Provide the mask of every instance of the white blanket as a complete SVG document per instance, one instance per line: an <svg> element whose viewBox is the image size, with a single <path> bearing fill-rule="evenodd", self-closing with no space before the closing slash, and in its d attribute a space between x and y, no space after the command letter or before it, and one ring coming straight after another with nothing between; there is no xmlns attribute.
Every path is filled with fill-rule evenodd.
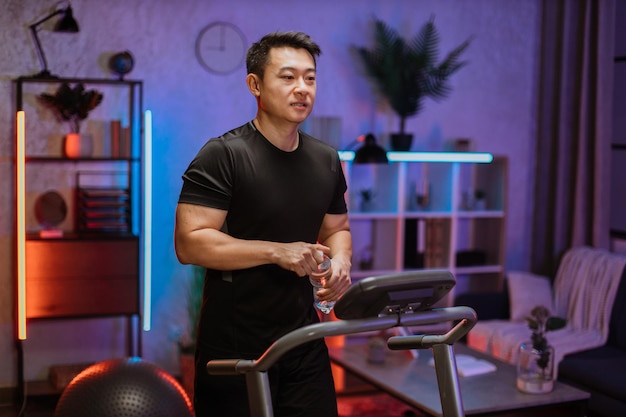
<svg viewBox="0 0 626 417"><path fill-rule="evenodd" d="M598 347L605 344L608 337L610 317L619 283L626 263L626 256L588 247L572 248L565 254L560 264L554 284L554 299L556 311L555 315L567 319L566 327L546 334L549 344L555 348L555 371L565 355ZM468 335L468 346L487 353L513 364L517 363L519 344L530 340L531 332L526 322L515 322L499 320L479 321Z"/></svg>

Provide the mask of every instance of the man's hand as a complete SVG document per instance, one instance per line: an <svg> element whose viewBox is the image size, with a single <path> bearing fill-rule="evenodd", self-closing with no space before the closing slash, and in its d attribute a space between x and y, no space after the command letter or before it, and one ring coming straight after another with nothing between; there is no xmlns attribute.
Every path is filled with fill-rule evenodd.
<svg viewBox="0 0 626 417"><path fill-rule="evenodd" d="M294 272L300 277L304 277L316 272L318 264L323 261L323 255L318 252L326 254L330 253L330 248L320 244L313 244L302 242L292 242L290 243L276 243L276 248L274 256L274 263L287 270Z"/></svg>
<svg viewBox="0 0 626 417"><path fill-rule="evenodd" d="M326 279L324 288L318 292L319 299L324 301L337 300L344 294L351 285L351 280L350 273L351 263L349 260L343 259L340 255L335 258L331 259L331 273L330 277Z"/></svg>

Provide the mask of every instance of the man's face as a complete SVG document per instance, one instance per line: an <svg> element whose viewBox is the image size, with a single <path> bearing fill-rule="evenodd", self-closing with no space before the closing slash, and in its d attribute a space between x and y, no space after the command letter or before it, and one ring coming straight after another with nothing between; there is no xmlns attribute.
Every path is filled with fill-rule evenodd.
<svg viewBox="0 0 626 417"><path fill-rule="evenodd" d="M260 106L262 110L270 115L292 122L301 123L311 113L315 99L316 89L316 72L313 57L304 49L296 49L288 47L272 48L269 57L269 62L265 69L264 77L260 82Z"/></svg>

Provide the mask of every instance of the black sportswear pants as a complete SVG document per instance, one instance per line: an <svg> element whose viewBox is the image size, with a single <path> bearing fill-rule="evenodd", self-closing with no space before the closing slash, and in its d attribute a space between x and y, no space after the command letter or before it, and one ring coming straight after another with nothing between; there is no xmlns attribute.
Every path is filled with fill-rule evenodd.
<svg viewBox="0 0 626 417"><path fill-rule="evenodd" d="M273 408L275 417L337 417L337 406L334 385L327 348L322 339L299 347L283 356L268 372ZM245 376L218 376L208 375L206 371L206 363L215 356L205 352L197 352L194 403L196 417L250 417Z"/></svg>

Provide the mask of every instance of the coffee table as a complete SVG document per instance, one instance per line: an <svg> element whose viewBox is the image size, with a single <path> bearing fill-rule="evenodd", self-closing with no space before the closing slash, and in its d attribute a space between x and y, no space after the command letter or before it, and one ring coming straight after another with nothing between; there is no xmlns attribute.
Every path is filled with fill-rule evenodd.
<svg viewBox="0 0 626 417"><path fill-rule="evenodd" d="M433 357L430 349L420 350L418 359L413 359L407 351L387 351L384 363L376 364L367 361L367 346L363 344L354 345L348 344L342 347L330 347L329 352L332 361L370 384L408 404L432 416L443 416L435 370L428 362ZM459 378L465 416L487 415L548 406L571 406L583 417L586 411L586 403L591 394L560 382L555 382L553 391L546 394L525 394L516 389L516 367L469 348L465 344L457 343L454 348L456 354L465 354L487 360L496 365L497 370L491 373Z"/></svg>

